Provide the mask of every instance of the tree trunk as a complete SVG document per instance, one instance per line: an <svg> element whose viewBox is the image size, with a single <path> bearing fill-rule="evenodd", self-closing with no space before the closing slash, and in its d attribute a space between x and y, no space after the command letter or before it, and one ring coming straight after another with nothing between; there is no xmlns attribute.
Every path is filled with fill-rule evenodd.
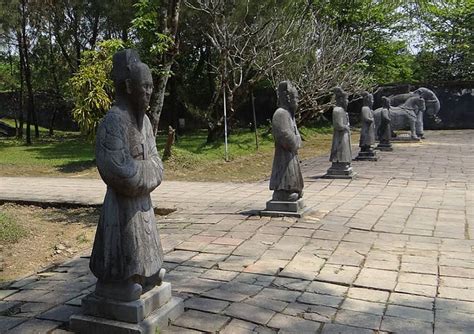
<svg viewBox="0 0 474 334"><path fill-rule="evenodd" d="M174 44L162 57L160 62L161 68L164 74L155 80L155 91L153 94L152 103L149 114L155 135L157 134L166 91L166 86L168 81L169 75L174 59L178 52L178 44L177 37L179 17L179 11L181 3L181 0L170 0L162 5L163 17L164 18L162 31L174 40Z"/></svg>
<svg viewBox="0 0 474 334"><path fill-rule="evenodd" d="M164 149L163 156L163 160L166 160L171 157L172 153L172 147L175 141L175 131L170 125L168 128L168 134L166 143Z"/></svg>
<svg viewBox="0 0 474 334"><path fill-rule="evenodd" d="M49 126L49 135L51 138L54 134L54 124L57 112L56 106L55 108L54 106L53 111Z"/></svg>
<svg viewBox="0 0 474 334"><path fill-rule="evenodd" d="M21 0L21 11L22 39L22 43L24 63L24 72L27 89L28 98L27 99L27 131L26 144L29 145L31 144L31 131L30 127L33 115L34 115L34 97L31 79L31 70L29 62L28 47L28 42L26 34L26 0Z"/></svg>
<svg viewBox="0 0 474 334"><path fill-rule="evenodd" d="M22 42L22 35L20 30L17 31L17 36L19 51L20 64L19 73L20 79L19 102L19 108L18 112L19 126L17 132L17 138L21 139L23 137L24 115L24 60Z"/></svg>
<svg viewBox="0 0 474 334"><path fill-rule="evenodd" d="M224 136L225 128L225 122L223 112L215 124L211 124L208 128L208 132L207 143L211 143ZM230 134L234 123L235 110L234 105L234 97L235 91L229 88L226 95L227 109L227 129L228 135Z"/></svg>
<svg viewBox="0 0 474 334"><path fill-rule="evenodd" d="M54 95L55 93L53 112L50 122L49 127L49 136L53 137L54 133L54 124L56 116L57 111L56 104L57 98L60 94L59 90L59 84L56 71L55 61L55 57L53 48L52 35L52 31L51 24L48 25L49 41L49 53L50 69L52 74L54 86ZM97 29L96 25L93 29ZM95 44L95 39L94 42Z"/></svg>

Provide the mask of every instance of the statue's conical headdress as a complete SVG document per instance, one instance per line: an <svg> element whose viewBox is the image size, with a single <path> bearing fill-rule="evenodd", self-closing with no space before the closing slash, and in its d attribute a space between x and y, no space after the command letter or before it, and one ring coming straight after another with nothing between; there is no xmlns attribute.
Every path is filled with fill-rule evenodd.
<svg viewBox="0 0 474 334"><path fill-rule="evenodd" d="M140 63L141 61L137 52L133 49L125 49L115 53L113 56L112 74L111 72L112 79L116 85L121 83L130 78L130 70L131 66L135 63Z"/></svg>

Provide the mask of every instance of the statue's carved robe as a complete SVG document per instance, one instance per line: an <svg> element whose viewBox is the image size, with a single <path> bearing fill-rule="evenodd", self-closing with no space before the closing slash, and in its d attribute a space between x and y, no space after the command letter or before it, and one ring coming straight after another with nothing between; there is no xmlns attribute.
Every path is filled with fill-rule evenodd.
<svg viewBox="0 0 474 334"><path fill-rule="evenodd" d="M94 243L90 264L90 269L98 279L108 282L125 280L135 275L149 277L159 272L163 262L163 253L152 204L150 194L162 181L163 167L157 151L151 124L146 115L140 132L135 118L126 110L121 110L118 106L114 106L106 115L98 128L96 142L96 159L99 172L102 178L107 185L107 190L103 205Z"/></svg>
<svg viewBox="0 0 474 334"><path fill-rule="evenodd" d="M391 124L390 126L391 121L390 117L390 113L389 109L385 108L384 107L381 111L381 122L378 135L381 143L385 144L389 144L392 135L391 130Z"/></svg>
<svg viewBox="0 0 474 334"><path fill-rule="evenodd" d="M272 131L275 143L275 152L273 162L272 172L270 182L270 190L283 190L291 192L301 192L304 186L303 178L301 172L298 158L297 151L301 146L301 138L294 119L289 111L282 108L278 108L273 115L272 124Z"/></svg>
<svg viewBox="0 0 474 334"><path fill-rule="evenodd" d="M375 144L375 128L373 112L368 106L363 106L361 112L361 122L362 124L360 136L359 147L364 147L371 146Z"/></svg>
<svg viewBox="0 0 474 334"><path fill-rule="evenodd" d="M350 132L348 129L349 124L349 120L348 115L344 109L340 107L335 107L333 110L332 120L333 118L333 135L331 152L330 157L330 162L336 162L351 163L352 159L351 145L350 138Z"/></svg>

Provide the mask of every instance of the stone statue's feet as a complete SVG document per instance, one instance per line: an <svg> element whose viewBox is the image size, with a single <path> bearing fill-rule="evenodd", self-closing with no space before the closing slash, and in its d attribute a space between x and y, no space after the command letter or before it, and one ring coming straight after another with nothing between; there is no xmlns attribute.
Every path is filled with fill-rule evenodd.
<svg viewBox="0 0 474 334"><path fill-rule="evenodd" d="M106 283L98 281L96 285L95 294L102 297L123 301L127 302L137 300L139 299L142 293L142 287L140 284L130 281L122 282Z"/></svg>
<svg viewBox="0 0 474 334"><path fill-rule="evenodd" d="M143 290L144 292L148 291L152 289L156 286L160 286L163 281L166 273L166 269L162 268L156 274L142 279L143 285Z"/></svg>
<svg viewBox="0 0 474 334"><path fill-rule="evenodd" d="M298 200L300 198L300 194L298 193L291 193L290 195L289 193L288 200L289 201L293 202Z"/></svg>
<svg viewBox="0 0 474 334"><path fill-rule="evenodd" d="M277 201L288 201L292 202L297 201L303 195L297 192L291 192L283 190L278 190L273 192L272 200Z"/></svg>

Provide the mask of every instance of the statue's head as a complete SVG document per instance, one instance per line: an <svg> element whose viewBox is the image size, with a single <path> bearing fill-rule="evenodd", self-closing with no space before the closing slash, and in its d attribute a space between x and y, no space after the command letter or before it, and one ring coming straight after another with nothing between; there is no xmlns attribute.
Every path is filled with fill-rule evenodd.
<svg viewBox="0 0 474 334"><path fill-rule="evenodd" d="M414 95L415 94L421 97L425 100L426 106L426 110L425 110L428 115L436 118L436 117L440 110L440 103L438 98L435 93L431 90L427 88L423 87L421 87L414 91Z"/></svg>
<svg viewBox="0 0 474 334"><path fill-rule="evenodd" d="M283 81L279 83L277 90L278 106L285 109L289 111L294 115L297 109L299 98L296 88L292 85L290 81Z"/></svg>
<svg viewBox="0 0 474 334"><path fill-rule="evenodd" d="M382 98L382 107L386 109L390 109L390 99L388 97L384 96Z"/></svg>
<svg viewBox="0 0 474 334"><path fill-rule="evenodd" d="M369 106L367 107L372 108L374 101L373 95L367 92L368 91L364 91L361 93L363 100L363 106Z"/></svg>
<svg viewBox="0 0 474 334"><path fill-rule="evenodd" d="M127 98L128 102L137 114L144 114L148 108L153 88L153 84L151 72L149 68L146 64L142 63L136 51L131 49L125 49L114 54L113 59L112 78L114 82L117 97Z"/></svg>
<svg viewBox="0 0 474 334"><path fill-rule="evenodd" d="M336 87L333 89L334 95L335 93L336 106L343 108L345 110L347 110L348 102L349 104L348 98L348 94L340 87Z"/></svg>

